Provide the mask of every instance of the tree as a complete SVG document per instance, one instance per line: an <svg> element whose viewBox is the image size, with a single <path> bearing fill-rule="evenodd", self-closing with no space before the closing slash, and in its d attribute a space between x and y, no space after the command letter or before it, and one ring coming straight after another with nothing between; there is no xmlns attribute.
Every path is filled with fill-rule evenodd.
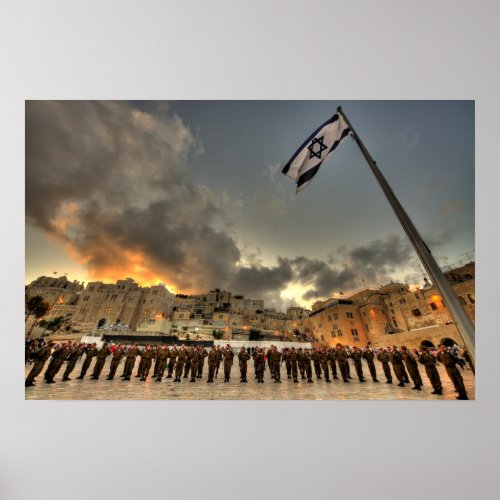
<svg viewBox="0 0 500 500"><path fill-rule="evenodd" d="M249 332L249 340L253 341L257 340L261 340L263 336L262 335L260 332L260 330L252 328Z"/></svg>
<svg viewBox="0 0 500 500"><path fill-rule="evenodd" d="M25 307L26 314L25 319L25 323L30 315L33 314L34 310L44 301L42 296L37 295L29 298L26 298Z"/></svg>
<svg viewBox="0 0 500 500"><path fill-rule="evenodd" d="M222 331L214 329L212 333L214 339L218 340L222 338L224 334Z"/></svg>
<svg viewBox="0 0 500 500"><path fill-rule="evenodd" d="M39 305L34 308L31 314L35 315L35 319L27 335L30 336L35 325L37 319L39 319L46 315L50 309L50 305L48 302L42 301Z"/></svg>

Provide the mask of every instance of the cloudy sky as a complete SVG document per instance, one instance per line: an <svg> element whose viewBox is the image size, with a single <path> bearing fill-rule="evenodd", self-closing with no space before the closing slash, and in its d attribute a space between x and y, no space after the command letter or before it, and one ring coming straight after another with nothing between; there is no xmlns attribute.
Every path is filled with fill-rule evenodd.
<svg viewBox="0 0 500 500"><path fill-rule="evenodd" d="M440 264L452 264L474 254L474 101L207 101L147 102L27 101L26 106L26 283L41 275L67 274L69 279L112 281L130 276L142 284L164 283L174 292L199 293L216 287L266 300L266 306L309 305L315 300L394 280L422 281L419 263L394 214L356 145L349 137L325 163L309 187L296 195L293 180L281 174L281 168L311 132L334 114L340 104Z"/></svg>

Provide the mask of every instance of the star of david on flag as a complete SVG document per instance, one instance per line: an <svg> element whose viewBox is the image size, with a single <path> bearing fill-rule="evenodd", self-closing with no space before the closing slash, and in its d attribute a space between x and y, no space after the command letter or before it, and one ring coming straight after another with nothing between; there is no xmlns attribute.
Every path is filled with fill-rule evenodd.
<svg viewBox="0 0 500 500"><path fill-rule="evenodd" d="M292 178L297 183L297 192L301 191L310 183L324 161L337 147L344 138L349 134L350 130L342 116L337 113L308 137L284 167L282 173Z"/></svg>

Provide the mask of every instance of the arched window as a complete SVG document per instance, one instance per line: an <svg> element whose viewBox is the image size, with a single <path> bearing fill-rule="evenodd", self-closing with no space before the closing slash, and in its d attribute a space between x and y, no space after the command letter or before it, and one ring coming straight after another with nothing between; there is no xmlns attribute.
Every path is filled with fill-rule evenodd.
<svg viewBox="0 0 500 500"><path fill-rule="evenodd" d="M467 304L465 300L462 296L459 296L458 298L461 304L464 306Z"/></svg>
<svg viewBox="0 0 500 500"><path fill-rule="evenodd" d="M468 294L467 296L471 304L474 304L475 303L475 299L474 294Z"/></svg>

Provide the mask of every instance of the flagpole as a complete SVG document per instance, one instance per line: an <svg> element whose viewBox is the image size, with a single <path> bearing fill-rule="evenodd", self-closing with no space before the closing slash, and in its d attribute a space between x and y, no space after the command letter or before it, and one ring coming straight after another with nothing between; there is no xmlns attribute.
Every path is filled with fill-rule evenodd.
<svg viewBox="0 0 500 500"><path fill-rule="evenodd" d="M475 331L474 326L460 303L449 282L442 272L427 246L423 240L409 217L403 208L387 181L342 110L340 106L336 110L344 119L362 153L385 194L397 217L431 279L441 294L446 305L454 321L472 360L473 365L475 366Z"/></svg>

